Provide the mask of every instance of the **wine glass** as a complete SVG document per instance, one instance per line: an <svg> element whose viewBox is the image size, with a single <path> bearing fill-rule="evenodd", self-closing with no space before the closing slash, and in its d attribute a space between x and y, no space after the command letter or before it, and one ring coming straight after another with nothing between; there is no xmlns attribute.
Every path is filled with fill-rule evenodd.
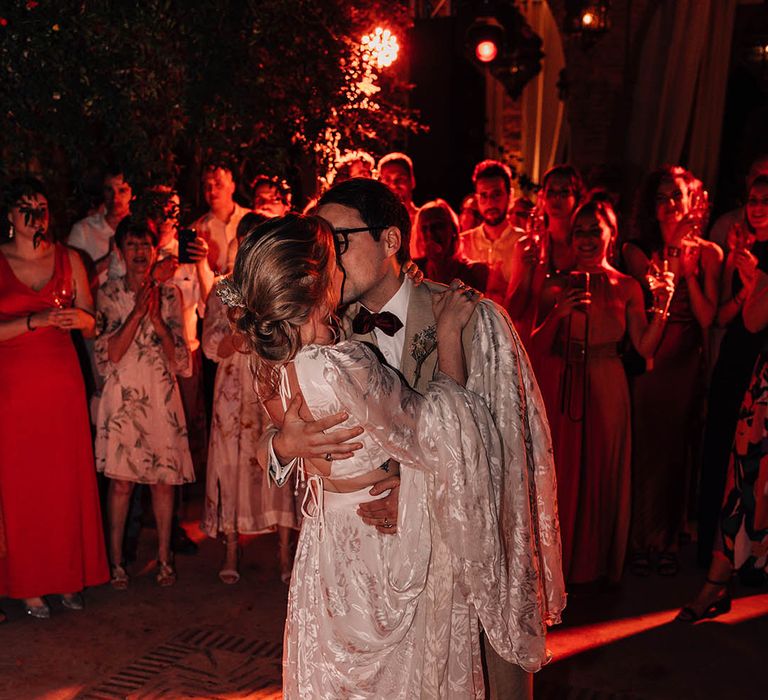
<svg viewBox="0 0 768 700"><path fill-rule="evenodd" d="M74 304L76 297L76 291L72 283L67 281L62 281L55 286L53 294L53 300L56 307L60 309L71 308Z"/></svg>
<svg viewBox="0 0 768 700"><path fill-rule="evenodd" d="M710 212L710 205L708 192L703 188L703 184L699 181L695 184L691 194L689 204L688 216L691 221L691 229L685 238L694 239L701 235L707 224Z"/></svg>
<svg viewBox="0 0 768 700"><path fill-rule="evenodd" d="M666 313L668 307L669 299L665 305L665 308L660 308L658 304L659 297L658 293L662 288L666 288L674 278L673 274L669 269L669 260L664 260L661 270L655 263L652 263L646 275L646 279L652 298L652 305L648 312L653 313Z"/></svg>

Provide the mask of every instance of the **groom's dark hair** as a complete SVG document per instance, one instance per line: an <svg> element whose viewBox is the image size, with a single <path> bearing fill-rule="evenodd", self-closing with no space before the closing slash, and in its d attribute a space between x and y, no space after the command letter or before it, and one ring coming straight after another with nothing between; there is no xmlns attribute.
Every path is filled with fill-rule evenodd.
<svg viewBox="0 0 768 700"><path fill-rule="evenodd" d="M371 236L378 241L384 228L395 227L400 231L401 243L396 258L402 264L410 258L410 240L411 222L407 209L395 194L385 185L377 181L366 178L354 178L335 185L322 195L317 205L336 204L356 210L365 224L372 227Z"/></svg>

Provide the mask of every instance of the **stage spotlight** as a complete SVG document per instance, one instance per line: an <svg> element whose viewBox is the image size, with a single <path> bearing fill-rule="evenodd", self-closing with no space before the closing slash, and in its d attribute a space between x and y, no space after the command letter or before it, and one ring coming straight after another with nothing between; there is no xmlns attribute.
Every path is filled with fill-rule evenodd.
<svg viewBox="0 0 768 700"><path fill-rule="evenodd" d="M504 29L495 17L479 17L472 24L466 32L466 41L467 47L473 57L478 61L484 64L492 63L504 49L505 35Z"/></svg>

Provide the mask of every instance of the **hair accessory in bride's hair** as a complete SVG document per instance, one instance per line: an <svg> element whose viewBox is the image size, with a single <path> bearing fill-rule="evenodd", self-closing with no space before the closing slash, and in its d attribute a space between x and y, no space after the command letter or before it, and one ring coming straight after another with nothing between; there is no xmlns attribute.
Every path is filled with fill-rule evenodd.
<svg viewBox="0 0 768 700"><path fill-rule="evenodd" d="M224 304L233 308L246 308L244 296L236 284L229 278L224 278L217 283L216 288L216 293Z"/></svg>

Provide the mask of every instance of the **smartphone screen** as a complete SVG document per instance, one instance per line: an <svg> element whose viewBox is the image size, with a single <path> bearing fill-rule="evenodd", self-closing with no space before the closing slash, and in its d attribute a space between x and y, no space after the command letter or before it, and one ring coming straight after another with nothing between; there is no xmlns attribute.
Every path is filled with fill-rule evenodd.
<svg viewBox="0 0 768 700"><path fill-rule="evenodd" d="M179 245L179 254L178 258L180 264L190 263L194 261L190 258L188 247L191 242L193 242L196 237L196 233L194 229L189 228L179 229L178 235Z"/></svg>

